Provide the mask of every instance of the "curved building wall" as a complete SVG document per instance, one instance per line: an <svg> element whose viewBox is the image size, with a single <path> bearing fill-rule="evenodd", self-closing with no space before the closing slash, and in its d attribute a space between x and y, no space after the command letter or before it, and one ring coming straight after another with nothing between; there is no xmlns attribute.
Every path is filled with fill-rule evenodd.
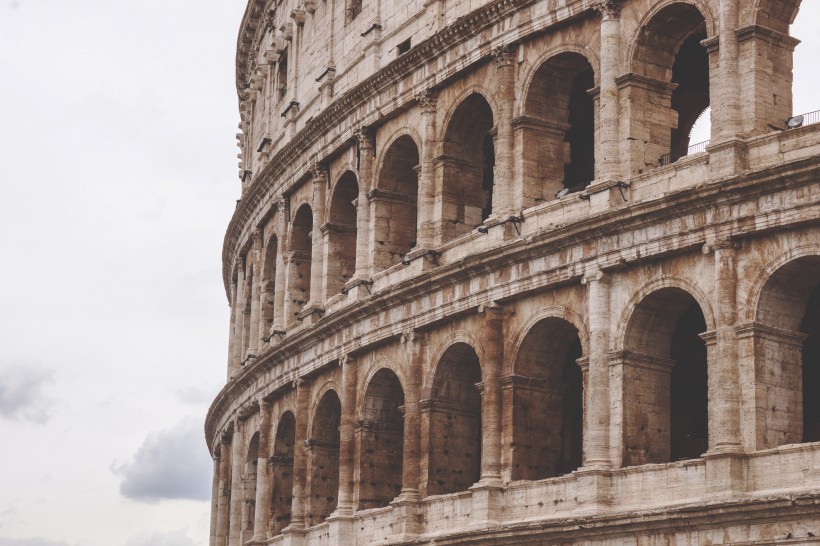
<svg viewBox="0 0 820 546"><path fill-rule="evenodd" d="M811 544L820 529L820 260L820 123L784 130L791 111L792 52L798 41L787 34L800 2L708 0L531 0L388 2L377 0L253 1L249 3L239 34L237 59L242 195L224 238L223 273L231 311L227 382L209 410L205 433L214 461L211 545L252 544ZM712 135L707 143L689 142L692 124L711 105Z"/></svg>

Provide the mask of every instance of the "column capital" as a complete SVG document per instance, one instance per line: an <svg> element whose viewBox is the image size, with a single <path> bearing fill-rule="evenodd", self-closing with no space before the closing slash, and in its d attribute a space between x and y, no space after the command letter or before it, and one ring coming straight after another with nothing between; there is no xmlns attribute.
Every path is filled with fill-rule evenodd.
<svg viewBox="0 0 820 546"><path fill-rule="evenodd" d="M485 315L485 318L490 320L497 319L495 320L503 319L514 314L512 310L494 301L491 301L478 306L478 313Z"/></svg>
<svg viewBox="0 0 820 546"><path fill-rule="evenodd" d="M261 247L262 235L262 231L258 228L251 231L251 237L253 244L253 248L258 251Z"/></svg>
<svg viewBox="0 0 820 546"><path fill-rule="evenodd" d="M509 47L505 44L495 47L492 51L492 55L496 62L497 67L501 67L512 66L513 62L513 56Z"/></svg>
<svg viewBox="0 0 820 546"><path fill-rule="evenodd" d="M431 89L427 89L415 94L415 98L419 105L423 113L431 113L435 112L437 105L437 96L435 91Z"/></svg>
<svg viewBox="0 0 820 546"><path fill-rule="evenodd" d="M353 131L353 135L356 140L361 148L365 148L370 149L372 146L372 141L373 131L371 127L366 125L361 125Z"/></svg>
<svg viewBox="0 0 820 546"><path fill-rule="evenodd" d="M276 208L278 212L287 212L289 208L289 202L288 198L284 196L280 196L275 203Z"/></svg>
<svg viewBox="0 0 820 546"><path fill-rule="evenodd" d="M317 161L310 166L309 170L311 177L314 182L325 182L327 178L328 171L326 166Z"/></svg>
<svg viewBox="0 0 820 546"><path fill-rule="evenodd" d="M708 243L704 244L702 250L703 254L707 255L721 250L736 250L740 248L740 244L739 243L728 238L718 240Z"/></svg>
<svg viewBox="0 0 820 546"><path fill-rule="evenodd" d="M612 19L619 19L621 10L620 0L598 0L592 7L595 11L599 13L603 20Z"/></svg>
<svg viewBox="0 0 820 546"><path fill-rule="evenodd" d="M591 284L593 282L609 282L611 279L610 275L598 269L594 269L596 270L589 271L585 273L581 280L582 284L585 285Z"/></svg>

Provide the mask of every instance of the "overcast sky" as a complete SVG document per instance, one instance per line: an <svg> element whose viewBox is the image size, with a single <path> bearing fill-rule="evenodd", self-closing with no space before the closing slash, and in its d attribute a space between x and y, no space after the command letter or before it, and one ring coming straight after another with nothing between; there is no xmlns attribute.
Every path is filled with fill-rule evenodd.
<svg viewBox="0 0 820 546"><path fill-rule="evenodd" d="M204 443L201 424L210 401L225 380L229 312L221 282L221 243L239 189L235 141L238 118L234 81L234 47L245 0L0 0L0 256L0 546L206 546L208 533L211 462ZM792 33L803 40L796 61L795 112L820 109L820 84L813 59L820 58L820 7L813 5L802 12Z"/></svg>

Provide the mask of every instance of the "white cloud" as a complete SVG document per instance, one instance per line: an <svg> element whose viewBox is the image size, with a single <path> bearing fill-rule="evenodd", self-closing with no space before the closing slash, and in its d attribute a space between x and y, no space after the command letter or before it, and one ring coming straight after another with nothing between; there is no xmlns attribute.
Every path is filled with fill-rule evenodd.
<svg viewBox="0 0 820 546"><path fill-rule="evenodd" d="M141 534L128 540L124 546L200 546L204 544L200 542L196 542L189 537L185 528L167 533L154 532Z"/></svg>
<svg viewBox="0 0 820 546"><path fill-rule="evenodd" d="M202 422L191 417L168 429L151 432L147 437L130 462L121 465L115 464L111 467L117 475L121 477L120 492L124 497L143 502L155 502L163 500L180 499L203 501L209 500L211 494L210 487L212 463L204 444Z"/></svg>
<svg viewBox="0 0 820 546"><path fill-rule="evenodd" d="M13 364L0 367L0 417L12 420L26 421L43 424L50 420L53 401L44 392L45 386L53 382L53 371L36 364L29 365L23 364Z"/></svg>
<svg viewBox="0 0 820 546"><path fill-rule="evenodd" d="M70 546L67 542L61 541L54 541L42 538L30 538L24 539L0 537L0 546Z"/></svg>

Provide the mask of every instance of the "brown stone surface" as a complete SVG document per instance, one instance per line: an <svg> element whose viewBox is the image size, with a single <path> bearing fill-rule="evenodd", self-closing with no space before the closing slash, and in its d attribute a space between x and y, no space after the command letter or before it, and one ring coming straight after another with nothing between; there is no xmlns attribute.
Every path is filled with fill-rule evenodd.
<svg viewBox="0 0 820 546"><path fill-rule="evenodd" d="M214 459L211 546L401 544L645 545L666 544L820 544L820 322L820 124L780 131L791 110L791 55L797 40L787 35L800 1L754 0L414 0L403 2L336 0L250 1L242 22L237 55L242 196L226 233L223 257L225 287L231 305L228 380L207 414L206 437ZM712 138L702 151L689 149L690 126L711 103Z"/></svg>

